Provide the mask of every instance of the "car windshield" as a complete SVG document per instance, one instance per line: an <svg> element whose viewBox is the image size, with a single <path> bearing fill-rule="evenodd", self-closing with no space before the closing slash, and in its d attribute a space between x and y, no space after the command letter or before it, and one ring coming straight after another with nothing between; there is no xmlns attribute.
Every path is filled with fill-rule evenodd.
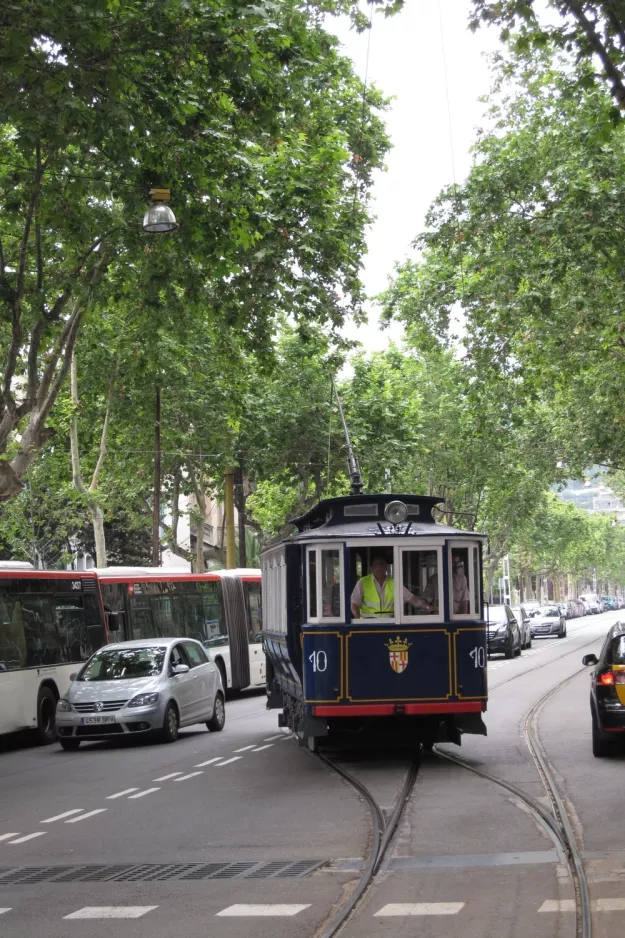
<svg viewBox="0 0 625 938"><path fill-rule="evenodd" d="M538 609L538 614L542 617L559 617L561 613L558 607L554 606L545 606Z"/></svg>
<svg viewBox="0 0 625 938"><path fill-rule="evenodd" d="M162 670L166 651L165 646L153 646L149 647L126 649L106 649L93 656L78 677L79 681L104 681L143 678L159 675Z"/></svg>

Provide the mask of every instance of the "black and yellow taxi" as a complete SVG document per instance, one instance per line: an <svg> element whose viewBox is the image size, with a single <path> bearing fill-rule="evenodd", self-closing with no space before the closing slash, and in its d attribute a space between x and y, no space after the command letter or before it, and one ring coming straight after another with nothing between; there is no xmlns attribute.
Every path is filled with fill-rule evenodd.
<svg viewBox="0 0 625 938"><path fill-rule="evenodd" d="M613 754L619 745L621 749L625 738L625 623L618 622L608 631L598 659L594 654L585 655L582 660L584 666L595 666L591 676L590 704L592 721L592 740L593 756L604 757Z"/></svg>

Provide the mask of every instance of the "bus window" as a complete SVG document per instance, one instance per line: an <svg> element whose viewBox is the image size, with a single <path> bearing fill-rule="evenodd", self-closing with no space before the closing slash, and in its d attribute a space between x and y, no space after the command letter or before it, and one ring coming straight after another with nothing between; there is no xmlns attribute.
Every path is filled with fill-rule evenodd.
<svg viewBox="0 0 625 938"><path fill-rule="evenodd" d="M129 639L144 639L158 637L153 624L149 597L142 595L134 595L129 597L130 623L131 632L128 636Z"/></svg>
<svg viewBox="0 0 625 938"><path fill-rule="evenodd" d="M87 649L87 637L85 627L85 620L82 596L69 595L61 597L57 595L54 600L56 632L59 637L61 645L60 652L60 660L67 662L78 662L90 657L90 653Z"/></svg>
<svg viewBox="0 0 625 938"><path fill-rule="evenodd" d="M248 582L243 584L246 600L248 619L248 633L250 642L257 642L261 640L262 622L261 593L261 582Z"/></svg>
<svg viewBox="0 0 625 938"><path fill-rule="evenodd" d="M86 658L92 654L106 643L106 634L101 619L101 613L99 604L95 595L86 594L83 597L85 616L85 628L84 647Z"/></svg>
<svg viewBox="0 0 625 938"><path fill-rule="evenodd" d="M49 665L61 663L65 660L61 655L62 643L57 627L52 598L25 595L21 597L27 650L26 666Z"/></svg>
<svg viewBox="0 0 625 938"><path fill-rule="evenodd" d="M185 632L184 628L183 601L181 596L172 594L163 596L151 596L151 603L156 635L160 637L172 637L183 636Z"/></svg>
<svg viewBox="0 0 625 938"><path fill-rule="evenodd" d="M186 636L203 642L205 636L204 627L204 617L202 597L199 593L186 593L184 596L185 612L186 616L185 631Z"/></svg>
<svg viewBox="0 0 625 938"><path fill-rule="evenodd" d="M220 594L217 583L210 583L204 584L202 594L204 621L204 643L210 647L228 643L228 635L223 615Z"/></svg>
<svg viewBox="0 0 625 938"><path fill-rule="evenodd" d="M0 595L0 663L5 671L15 669L26 666L27 652L26 636L23 620L21 603L18 598L13 598L6 595Z"/></svg>
<svg viewBox="0 0 625 938"><path fill-rule="evenodd" d="M402 551L402 572L403 612L404 616L410 616L439 615L439 611L442 607L442 598L440 594L440 586L441 582L438 552L432 549L416 550L407 549Z"/></svg>

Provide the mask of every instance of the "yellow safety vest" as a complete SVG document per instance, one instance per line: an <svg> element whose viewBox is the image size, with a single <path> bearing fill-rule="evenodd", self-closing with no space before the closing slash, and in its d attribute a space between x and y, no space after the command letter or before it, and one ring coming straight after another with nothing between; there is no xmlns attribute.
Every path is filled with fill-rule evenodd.
<svg viewBox="0 0 625 938"><path fill-rule="evenodd" d="M381 601L376 585L374 576L370 574L362 578L363 602L361 608L361 616L365 617L388 616L392 616L394 612L394 580L388 576L384 585L384 599Z"/></svg>

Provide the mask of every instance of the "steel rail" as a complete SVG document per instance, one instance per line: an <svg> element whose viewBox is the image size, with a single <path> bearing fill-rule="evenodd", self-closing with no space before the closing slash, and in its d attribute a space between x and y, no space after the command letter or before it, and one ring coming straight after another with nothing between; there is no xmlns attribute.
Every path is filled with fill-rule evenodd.
<svg viewBox="0 0 625 938"><path fill-rule="evenodd" d="M524 723L525 739L552 804L552 813L516 785L473 766L457 756L444 752L435 747L434 752L439 758L457 765L484 779L504 788L513 794L532 811L542 824L547 826L564 850L575 892L576 920L576 938L592 938L592 921L590 895L580 847L570 821L564 800L559 790L551 764L543 748L538 735L537 720L542 709L552 695L565 686L585 669L579 669L545 693L526 715Z"/></svg>
<svg viewBox="0 0 625 938"><path fill-rule="evenodd" d="M322 753L317 753L318 758L346 781L364 798L370 811L372 828L371 843L362 876L355 890L346 903L342 906L329 924L318 934L316 938L334 938L351 917L364 898L372 884L385 858L400 820L414 788L421 760L421 748L418 755L411 763L388 820L384 816L382 810L367 786L344 768Z"/></svg>

